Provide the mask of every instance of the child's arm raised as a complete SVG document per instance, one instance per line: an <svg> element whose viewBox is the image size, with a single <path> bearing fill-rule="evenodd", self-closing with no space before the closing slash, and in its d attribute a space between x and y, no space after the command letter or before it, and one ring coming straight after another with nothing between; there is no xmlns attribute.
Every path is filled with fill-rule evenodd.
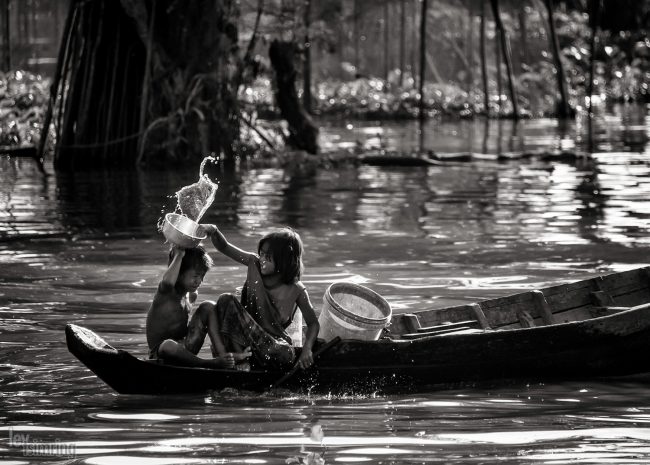
<svg viewBox="0 0 650 465"><path fill-rule="evenodd" d="M250 258L257 256L254 254L243 250L229 243L221 231L213 224L200 224L206 231L216 249L230 258L244 265L248 264Z"/></svg>
<svg viewBox="0 0 650 465"><path fill-rule="evenodd" d="M176 246L172 246L171 255L172 253L172 259L167 269L163 275L161 280L161 284L173 287L175 286L177 281L180 269L181 263L185 253L185 249Z"/></svg>
<svg viewBox="0 0 650 465"><path fill-rule="evenodd" d="M313 359L312 348L317 338L320 328L314 309L311 303L306 289L299 294L296 302L302 314L304 320L307 326L307 330L301 353L297 363L303 369L307 368L313 364Z"/></svg>

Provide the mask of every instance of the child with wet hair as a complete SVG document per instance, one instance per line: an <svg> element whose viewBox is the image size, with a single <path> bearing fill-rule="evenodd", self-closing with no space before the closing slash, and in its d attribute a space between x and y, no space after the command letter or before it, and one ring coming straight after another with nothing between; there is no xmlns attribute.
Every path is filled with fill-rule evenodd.
<svg viewBox="0 0 650 465"><path fill-rule="evenodd" d="M215 302L205 301L201 303L190 318L191 309L198 296L198 290L207 272L212 265L212 260L202 246L189 249L173 246L169 254L168 267L159 283L147 315L146 326L146 333L151 359L159 359L167 363L184 366L217 367L233 368L236 361L244 360L248 354L227 352L219 336L219 329ZM204 343L207 334L210 338L212 345L212 354L214 358L207 359L196 356Z"/></svg>
<svg viewBox="0 0 650 465"><path fill-rule="evenodd" d="M302 255L303 245L299 234L290 228L283 228L267 234L260 239L256 253L245 251L231 244L215 225L203 225L217 250L233 260L247 267L247 275L240 301L232 294L222 294L217 301L217 313L221 338L227 350L240 352L249 346L252 350L251 362L258 368L286 369L295 363L304 370L313 364L312 348L319 333L319 323L305 287L300 280L303 269ZM297 361L292 341L286 331L299 309L307 326L305 341Z"/></svg>

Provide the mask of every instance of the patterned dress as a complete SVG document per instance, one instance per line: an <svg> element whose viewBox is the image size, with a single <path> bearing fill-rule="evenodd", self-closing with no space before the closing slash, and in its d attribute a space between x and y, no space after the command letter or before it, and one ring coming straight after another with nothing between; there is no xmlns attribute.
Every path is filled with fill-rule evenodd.
<svg viewBox="0 0 650 465"><path fill-rule="evenodd" d="M296 307L289 321L282 321L279 311L273 303L269 291L264 285L262 278L258 259L251 259L248 264L247 278L242 290L241 301L231 294L222 294L217 303L217 312L219 316L220 330L227 351L237 351L236 344L242 347L251 347L252 354L251 363L255 368L270 369L287 369L293 365L295 358L295 353L291 340L285 329L291 324ZM297 299L298 295L304 291L304 285L298 281L292 288L292 294L288 297Z"/></svg>

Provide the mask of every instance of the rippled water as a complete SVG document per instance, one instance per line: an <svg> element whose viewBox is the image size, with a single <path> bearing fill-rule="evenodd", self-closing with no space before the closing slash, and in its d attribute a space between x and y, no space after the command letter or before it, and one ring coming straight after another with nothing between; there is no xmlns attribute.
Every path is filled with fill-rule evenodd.
<svg viewBox="0 0 650 465"><path fill-rule="evenodd" d="M54 172L44 177L32 160L0 158L0 457L8 462L71 461L94 464L243 463L493 463L647 463L650 459L649 378L557 384L512 385L395 396L304 396L280 390L263 395L234 391L168 397L120 396L103 384L66 351L63 333L64 323L75 322L94 329L114 345L145 356L144 320L147 307L166 262L166 249L154 225L163 211L168 211L176 200L168 197L197 177L197 167L176 173L154 172L68 175ZM383 295L397 313L448 305L650 264L650 202L648 121L628 125L619 119L599 140L599 152L576 159L554 160L537 155L511 160L486 155L424 167L354 165L242 168L233 180L221 178L215 204L203 219L219 224L233 242L251 249L266 228L287 224L299 230L306 244L305 282L317 307L328 284L345 278L366 284ZM386 148L423 148L445 153L556 152L581 143L574 127L560 129L555 121L527 121L514 129L509 122L492 123L486 134L481 121L432 125L419 135L413 125L380 125L352 123L323 128L326 148L365 144ZM241 286L245 271L213 252L216 262L200 291L204 299Z"/></svg>

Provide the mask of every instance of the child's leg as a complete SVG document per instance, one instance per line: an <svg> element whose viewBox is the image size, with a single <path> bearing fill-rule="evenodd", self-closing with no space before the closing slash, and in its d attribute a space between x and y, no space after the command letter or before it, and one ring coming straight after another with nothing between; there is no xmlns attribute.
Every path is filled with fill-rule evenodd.
<svg viewBox="0 0 650 465"><path fill-rule="evenodd" d="M246 351L243 347L233 344L235 346L233 351L228 351L225 345L219 329L219 324L216 312L216 306L213 302L208 301L201 303L193 315L188 325L188 333L185 339L185 346L192 354L198 354L204 342L206 335L210 336L212 353L213 357L217 358L221 357L227 359L230 367L233 367L235 363L247 359L250 355L250 351Z"/></svg>
<svg viewBox="0 0 650 465"><path fill-rule="evenodd" d="M212 353L214 357L221 355L225 355L227 352L222 338L219 332L219 326L216 314L216 305L214 302L206 301L201 303L193 315L188 326L188 334L186 339L189 343L185 345L191 352L198 353L204 341L206 334L210 337Z"/></svg>
<svg viewBox="0 0 650 465"><path fill-rule="evenodd" d="M256 340L254 357L256 362L262 367L278 369L287 369L291 368L295 360L295 351L293 347L284 340L274 338L262 329L254 328L253 333Z"/></svg>
<svg viewBox="0 0 650 465"><path fill-rule="evenodd" d="M225 345L227 350L234 352L235 362L246 360L251 356L250 343L246 337L240 323L240 314L245 311L235 296L231 294L222 294L217 301L215 315L217 320L218 326L217 330L221 340Z"/></svg>
<svg viewBox="0 0 650 465"><path fill-rule="evenodd" d="M235 351L241 350L247 346L252 348L252 355L259 366L277 368L290 368L295 358L295 351L291 345L268 334L243 307L235 297L225 293L218 299L217 306L222 331L227 331L228 335L237 337L229 337L229 345Z"/></svg>
<svg viewBox="0 0 650 465"><path fill-rule="evenodd" d="M191 352L181 343L169 339L162 342L158 348L157 353L159 358L163 359L164 361L183 366L217 368L232 367L234 364L234 359L232 357L219 357L211 359L204 359L197 356Z"/></svg>

